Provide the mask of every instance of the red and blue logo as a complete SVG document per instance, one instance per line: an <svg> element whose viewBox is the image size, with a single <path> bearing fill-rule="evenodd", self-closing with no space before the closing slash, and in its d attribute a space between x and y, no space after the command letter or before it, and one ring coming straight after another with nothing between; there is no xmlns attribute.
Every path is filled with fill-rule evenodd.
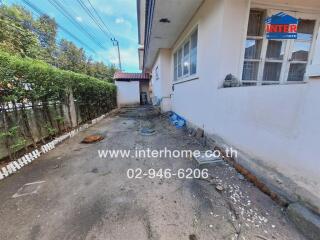
<svg viewBox="0 0 320 240"><path fill-rule="evenodd" d="M298 19L291 16L285 13L281 12L274 15L273 15L265 20L266 26L266 35L267 39L297 39L297 37Z"/></svg>

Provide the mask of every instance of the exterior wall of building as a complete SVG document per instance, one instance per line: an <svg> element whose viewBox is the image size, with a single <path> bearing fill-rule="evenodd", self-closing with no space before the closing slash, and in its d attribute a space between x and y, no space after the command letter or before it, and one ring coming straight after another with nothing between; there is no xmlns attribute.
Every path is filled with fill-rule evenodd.
<svg viewBox="0 0 320 240"><path fill-rule="evenodd" d="M159 100L157 99L161 99L162 93L161 83L160 79L162 79L161 72L160 59L161 57L159 53L151 71L151 81L150 79L152 90L152 94L151 99L152 97L153 104L156 104Z"/></svg>
<svg viewBox="0 0 320 240"><path fill-rule="evenodd" d="M152 79L151 79L153 95L153 102L155 103L159 103L161 108L161 111L166 112L171 110L171 100L170 98L172 82L171 75L171 51L168 49L161 49L153 66L152 71Z"/></svg>
<svg viewBox="0 0 320 240"><path fill-rule="evenodd" d="M115 83L117 87L117 102L118 106L133 105L140 104L140 90L139 81L115 81Z"/></svg>
<svg viewBox="0 0 320 240"><path fill-rule="evenodd" d="M197 75L183 81L174 83L174 90L171 94L172 110L184 117L190 122L203 129L209 134L221 137L224 141L236 147L269 168L281 173L293 180L296 184L310 190L316 195L320 196L320 176L317 171L320 167L320 161L317 160L320 134L320 112L319 103L320 79L314 78L305 84L260 86L228 88L221 88L225 76L230 73L241 79L246 32L250 6L250 0L223 0L209 0L204 2L181 35L173 46L170 59L165 60L172 65L166 69L161 69L160 73L170 72L169 79L160 79L171 87L170 83L173 79L172 62L172 53L177 49L192 30L198 25L198 38ZM320 44L316 48L314 59L320 59ZM157 89L154 83L154 92L158 93ZM154 68L159 61L159 56Z"/></svg>
<svg viewBox="0 0 320 240"><path fill-rule="evenodd" d="M316 40L314 52L314 54L311 65L309 67L307 70L307 74L312 77L319 77L320 75L320 38L319 36ZM319 30L320 32L320 29Z"/></svg>

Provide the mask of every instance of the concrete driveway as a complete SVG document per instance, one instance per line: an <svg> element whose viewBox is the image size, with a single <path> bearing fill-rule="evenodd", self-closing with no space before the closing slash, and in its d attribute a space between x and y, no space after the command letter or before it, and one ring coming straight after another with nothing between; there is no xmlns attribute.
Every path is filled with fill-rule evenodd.
<svg viewBox="0 0 320 240"><path fill-rule="evenodd" d="M167 118L163 116L156 116L150 108L122 109L119 113L104 120L62 144L46 155L42 156L16 174L0 182L0 240L27 239L49 239L55 240L90 239L112 240L116 239L131 240L157 239L170 240L185 239L189 240L206 239L268 239L295 240L304 239L291 224L280 207L246 180L240 178L232 167L226 164L207 166L211 181L196 179L180 179L176 176L166 179L158 177L154 178L128 179L127 174L128 168L140 168L144 171L151 169L171 169L176 172L178 169L199 168L193 159L187 158L126 158L114 157L100 158L97 150L108 149L162 149L166 147L173 149L182 149L205 150L206 148L183 131L170 125ZM105 136L105 140L92 144L79 143L86 135L99 133ZM141 136L139 129L146 126L155 129L155 134L150 136ZM222 186L221 190L216 190L216 182Z"/></svg>

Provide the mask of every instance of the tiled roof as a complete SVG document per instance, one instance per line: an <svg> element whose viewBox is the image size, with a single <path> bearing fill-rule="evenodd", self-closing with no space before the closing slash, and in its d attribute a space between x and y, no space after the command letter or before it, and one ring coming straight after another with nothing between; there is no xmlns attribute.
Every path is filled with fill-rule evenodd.
<svg viewBox="0 0 320 240"><path fill-rule="evenodd" d="M134 79L141 80L139 79L144 80L149 80L149 74L147 73L127 73L121 72L117 72L114 74L114 78L115 80L119 79L120 81L120 79L127 80Z"/></svg>

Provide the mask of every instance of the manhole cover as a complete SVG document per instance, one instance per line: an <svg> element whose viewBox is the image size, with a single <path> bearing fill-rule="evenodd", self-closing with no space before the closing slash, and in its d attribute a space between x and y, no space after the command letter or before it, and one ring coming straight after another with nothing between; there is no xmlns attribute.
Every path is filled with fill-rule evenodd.
<svg viewBox="0 0 320 240"><path fill-rule="evenodd" d="M151 128L141 128L140 130L140 134L144 136L148 136L153 135L157 132L153 129Z"/></svg>
<svg viewBox="0 0 320 240"><path fill-rule="evenodd" d="M89 144L91 143L94 143L100 141L104 139L104 137L100 135L91 135L86 137L82 140L81 144L82 143Z"/></svg>

